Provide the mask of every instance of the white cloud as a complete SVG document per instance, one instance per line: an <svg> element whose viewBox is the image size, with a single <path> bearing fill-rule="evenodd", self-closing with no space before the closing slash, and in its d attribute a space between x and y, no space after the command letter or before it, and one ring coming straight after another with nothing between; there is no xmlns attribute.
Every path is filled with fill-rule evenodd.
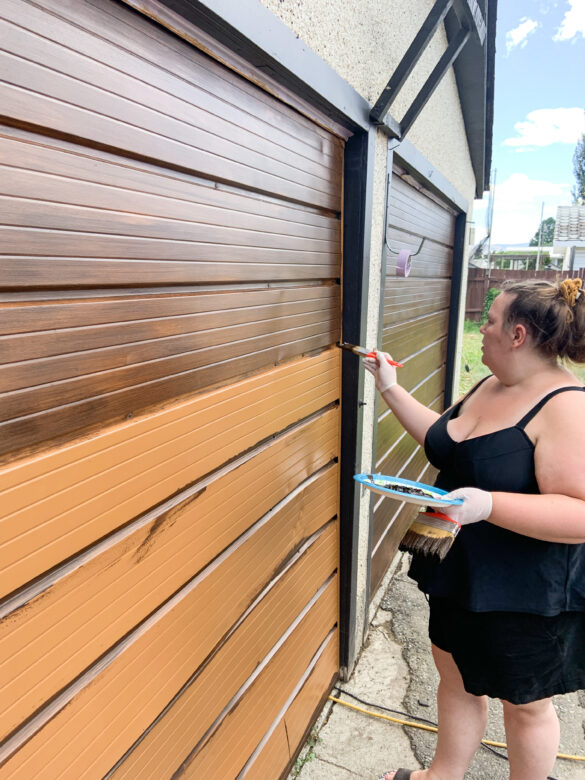
<svg viewBox="0 0 585 780"><path fill-rule="evenodd" d="M544 203L543 219L556 216L557 205L565 205L571 203L570 182L560 184L548 181L531 179L525 174L516 173L495 186L491 244L522 244L527 245L539 226L542 203ZM476 229L476 242L487 233L484 227L487 197L482 201L477 201L474 205L473 219Z"/></svg>
<svg viewBox="0 0 585 780"><path fill-rule="evenodd" d="M536 30L540 26L539 22L524 17L520 20L520 24L515 28L506 33L506 50L507 56L512 50L518 46L522 48L526 46L528 36Z"/></svg>
<svg viewBox="0 0 585 780"><path fill-rule="evenodd" d="M539 109L529 113L524 121L518 122L513 126L518 135L504 140L501 145L521 148L522 147L533 149L557 143L576 144L585 129L585 115L584 108L573 108Z"/></svg>
<svg viewBox="0 0 585 780"><path fill-rule="evenodd" d="M574 43L579 34L585 38L585 0L568 0L570 8L566 12L559 28L553 38L554 41L560 41L573 40Z"/></svg>

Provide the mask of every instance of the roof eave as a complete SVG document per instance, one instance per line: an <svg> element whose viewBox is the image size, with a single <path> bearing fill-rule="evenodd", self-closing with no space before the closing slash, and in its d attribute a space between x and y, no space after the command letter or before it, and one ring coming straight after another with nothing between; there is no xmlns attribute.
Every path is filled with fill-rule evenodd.
<svg viewBox="0 0 585 780"><path fill-rule="evenodd" d="M486 21L487 33L483 47L475 35L470 39L455 62L454 69L476 186L475 193L476 197L481 198L490 185L494 104L495 58L495 41L497 10L497 0L481 0L480 5ZM449 42L457 32L459 25L455 12L450 12L445 19L445 28Z"/></svg>

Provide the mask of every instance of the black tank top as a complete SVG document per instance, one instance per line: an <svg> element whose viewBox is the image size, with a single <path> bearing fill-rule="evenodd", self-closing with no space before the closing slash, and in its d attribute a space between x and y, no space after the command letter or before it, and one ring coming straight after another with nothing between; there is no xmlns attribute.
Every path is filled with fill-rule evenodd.
<svg viewBox="0 0 585 780"><path fill-rule="evenodd" d="M453 599L462 606L473 611L517 611L551 616L564 611L585 611L585 544L567 544L546 542L521 535L486 522L481 522L462 527L443 563L420 555L414 555L409 573L423 591L431 595ZM440 470L435 485L446 490L469 486L491 491L539 493L534 464L534 445L525 432L525 426L553 396L563 392L585 389L573 386L559 388L546 395L515 425L495 432L456 442L447 433L447 423L458 416L462 403L483 383L482 379L467 396L444 413L428 430L425 441L425 452L431 464Z"/></svg>

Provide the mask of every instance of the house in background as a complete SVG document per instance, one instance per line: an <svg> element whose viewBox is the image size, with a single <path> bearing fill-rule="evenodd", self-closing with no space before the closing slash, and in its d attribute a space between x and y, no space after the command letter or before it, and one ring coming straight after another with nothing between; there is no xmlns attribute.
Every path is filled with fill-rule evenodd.
<svg viewBox="0 0 585 780"><path fill-rule="evenodd" d="M276 778L286 774L335 680L349 676L369 625L369 611L412 516L412 507L386 499L375 501L352 478L356 472L373 470L428 481L434 477L422 451L377 398L356 357L337 348L337 341L385 348L404 364L400 382L422 402L441 411L452 399L464 302L466 229L472 202L489 184L496 0L237 0L7 0L0 9L4 38L0 144L3 196L0 278L1 387L0 452L0 763L2 779L161 778Z"/></svg>
<svg viewBox="0 0 585 780"><path fill-rule="evenodd" d="M558 206L557 213L553 248L564 255L562 268L567 271L581 268L585 266L585 205L573 205L569 206Z"/></svg>

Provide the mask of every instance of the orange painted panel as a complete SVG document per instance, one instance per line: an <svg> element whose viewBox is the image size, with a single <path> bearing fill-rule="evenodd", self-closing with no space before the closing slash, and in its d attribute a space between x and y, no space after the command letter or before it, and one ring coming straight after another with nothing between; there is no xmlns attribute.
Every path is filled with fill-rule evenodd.
<svg viewBox="0 0 585 780"><path fill-rule="evenodd" d="M279 640L296 617L316 593L336 566L336 531L331 527L312 546L298 563L280 580L235 633L231 635L201 673L144 736L127 758L113 774L113 778L130 780L148 776L160 778L167 776L188 757L191 751L218 717L223 709L254 672L259 662ZM337 619L336 605L325 619L325 625L332 625Z"/></svg>
<svg viewBox="0 0 585 780"><path fill-rule="evenodd" d="M261 751L249 766L243 775L248 780L267 780L267 778L279 778L289 768L311 725L307 717L312 712L315 719L320 711L324 700L336 679L339 665L338 636L336 631L330 638L327 645L300 691L275 727Z"/></svg>
<svg viewBox="0 0 585 780"><path fill-rule="evenodd" d="M87 561L83 559L60 577L41 582L37 591L5 613L9 606L0 607L0 687L3 703L0 713L0 740L73 679L183 585L261 517L316 471L330 464L338 453L339 411L336 407L288 432L241 463L234 462L231 467L185 497L181 494L147 515L146 519L121 539L116 538ZM331 505L331 517L337 512L338 470L330 467L319 480L319 492ZM278 474L278 479L266 479L267 473Z"/></svg>
<svg viewBox="0 0 585 780"><path fill-rule="evenodd" d="M78 780L82 777L102 777L142 734L208 657L220 647L233 625L277 574L303 555L303 542L320 529L330 537L330 570L336 563L338 554L337 525L334 521L323 528L331 518L331 501L322 501L320 480L315 480L304 490L290 498L279 511L267 515L252 531L239 539L230 550L216 559L194 579L61 695L51 702L0 748L1 780L20 780L24 777L41 777L45 780ZM337 596L321 618L332 626L336 619Z"/></svg>
<svg viewBox="0 0 585 780"><path fill-rule="evenodd" d="M221 721L177 776L188 778L236 777L290 696L333 626L331 618L335 613L338 600L337 581L333 581L294 631L288 640L277 652L250 687L230 708Z"/></svg>
<svg viewBox="0 0 585 780"><path fill-rule="evenodd" d="M297 360L235 384L196 397L143 417L105 430L93 436L9 465L0 472L0 558L3 564L0 574L0 595L8 593L180 490L266 438L337 400L340 394L339 350L330 349L315 357Z"/></svg>

